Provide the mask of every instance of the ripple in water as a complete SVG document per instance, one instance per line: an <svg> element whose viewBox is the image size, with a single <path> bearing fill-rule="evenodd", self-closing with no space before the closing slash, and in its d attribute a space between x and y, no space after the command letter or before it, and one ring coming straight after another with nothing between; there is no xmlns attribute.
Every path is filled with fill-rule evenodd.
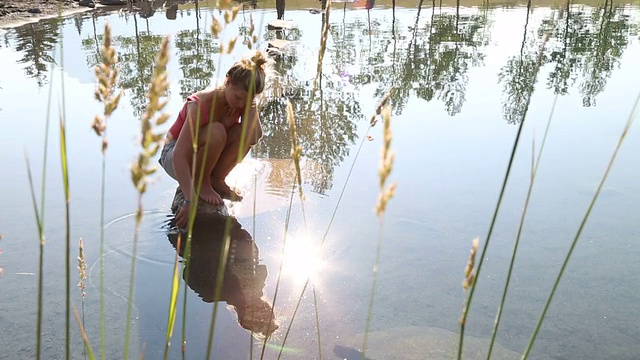
<svg viewBox="0 0 640 360"><path fill-rule="evenodd" d="M128 287L131 269L131 260L133 252L135 225L135 212L121 216L106 224L104 230L105 247L103 256L105 280L105 291L119 298L126 303L128 298ZM143 215L139 230L136 254L136 274L147 273L149 268L154 268L156 272L160 270L164 272L172 268L175 258L175 252L168 239L167 235L171 230L168 224L171 214L163 211L146 211ZM100 256L96 249L94 254L87 254L87 259L96 259L89 265L88 274L88 285L97 289L100 282Z"/></svg>

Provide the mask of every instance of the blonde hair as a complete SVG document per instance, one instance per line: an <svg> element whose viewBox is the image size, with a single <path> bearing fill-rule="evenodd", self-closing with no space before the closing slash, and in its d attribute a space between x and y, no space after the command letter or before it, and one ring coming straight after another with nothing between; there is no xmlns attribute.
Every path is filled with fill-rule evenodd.
<svg viewBox="0 0 640 360"><path fill-rule="evenodd" d="M240 86L246 91L249 92L253 81L254 86L253 91L254 96L262 93L265 89L268 76L269 69L272 61L261 51L255 51L252 56L248 56L236 62L228 71L226 76L233 85ZM255 75L251 74L255 71Z"/></svg>

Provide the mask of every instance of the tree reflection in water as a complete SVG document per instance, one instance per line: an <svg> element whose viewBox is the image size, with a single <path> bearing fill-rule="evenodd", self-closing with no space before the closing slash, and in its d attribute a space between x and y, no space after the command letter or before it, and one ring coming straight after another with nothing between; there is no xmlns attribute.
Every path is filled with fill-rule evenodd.
<svg viewBox="0 0 640 360"><path fill-rule="evenodd" d="M313 87L313 79L302 80L295 73L295 68L299 61L298 49L294 43L290 51L285 52L276 63L274 70L276 74L272 87L266 91L261 113L264 135L256 150L256 156L274 159L290 159L290 146L289 127L286 114L286 101L291 101L294 111L299 145L302 147L308 176L304 180L310 185L313 192L325 194L332 186L334 168L348 155L348 147L354 143L356 136L356 122L363 118L355 90L344 86L339 69L324 69L320 76L319 88L315 98L310 97ZM274 37L296 42L302 34L295 30L287 33L275 32L266 35L268 39ZM325 26L323 21L320 25Z"/></svg>
<svg viewBox="0 0 640 360"><path fill-rule="evenodd" d="M360 49L355 51L360 54L360 63L350 63L361 70L353 77L355 85L379 84L374 95L381 98L392 85L396 88L392 97L395 114L401 114L409 99L413 95L428 101L436 99L443 103L448 114L454 116L461 111L466 98L469 68L482 66L484 57L483 48L488 44L490 35L490 18L488 10L484 9L475 14L451 14L440 12L436 13L436 9L431 7L429 20L423 18L423 8L419 7L415 22L410 28L410 37L404 33L396 34L397 30L403 28L394 17L390 25L384 25L375 19L365 24L359 21L350 23L334 24L331 29L335 44L334 59L344 59L343 51L347 49ZM357 34L365 34L369 39L365 41ZM352 36L343 36L349 32Z"/></svg>
<svg viewBox="0 0 640 360"><path fill-rule="evenodd" d="M14 29L15 42L13 46L14 51L21 53L21 57L17 62L24 65L24 72L26 77L35 79L38 86L41 87L48 83L48 79L47 74L51 63L55 63L52 53L59 40L60 28L62 21L57 19L48 20L27 24Z"/></svg>

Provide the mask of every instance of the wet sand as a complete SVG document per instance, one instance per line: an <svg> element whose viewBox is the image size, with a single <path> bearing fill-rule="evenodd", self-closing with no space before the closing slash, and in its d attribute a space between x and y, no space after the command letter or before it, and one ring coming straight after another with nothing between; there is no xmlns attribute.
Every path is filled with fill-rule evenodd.
<svg viewBox="0 0 640 360"><path fill-rule="evenodd" d="M112 8L117 9L117 6L106 6L98 4L93 8L79 6L77 1L71 0L4 0L0 5L0 34L3 29L17 27L29 23L36 22L44 19L55 18L61 14L64 17L74 14L104 8Z"/></svg>

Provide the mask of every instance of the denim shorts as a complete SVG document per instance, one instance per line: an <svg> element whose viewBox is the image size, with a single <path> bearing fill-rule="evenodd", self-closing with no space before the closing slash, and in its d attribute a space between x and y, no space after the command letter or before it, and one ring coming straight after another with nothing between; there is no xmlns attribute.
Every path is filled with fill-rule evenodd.
<svg viewBox="0 0 640 360"><path fill-rule="evenodd" d="M176 143L176 140L170 140L164 144L163 148L162 148L160 156L158 160L159 163L163 168L169 176L176 180L177 179L174 168L173 161L173 156Z"/></svg>

